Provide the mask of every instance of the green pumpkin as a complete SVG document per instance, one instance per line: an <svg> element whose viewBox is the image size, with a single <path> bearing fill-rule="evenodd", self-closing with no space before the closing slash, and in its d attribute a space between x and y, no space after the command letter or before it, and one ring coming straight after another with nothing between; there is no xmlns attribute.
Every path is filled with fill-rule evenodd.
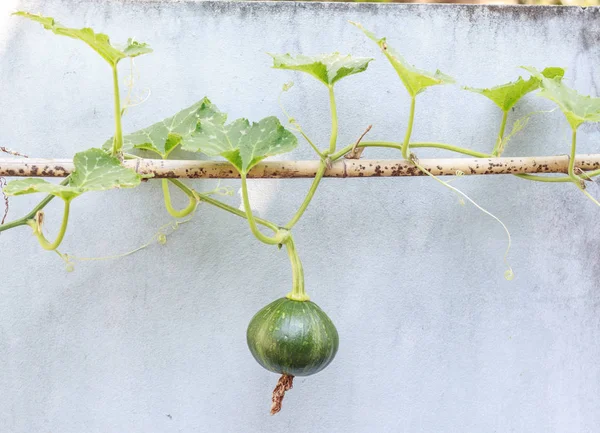
<svg viewBox="0 0 600 433"><path fill-rule="evenodd" d="M284 297L276 300L262 309L252 318L247 331L247 343L253 356L264 368L273 372L295 376L306 376L314 374L320 371L330 364L337 352L339 343L339 337L336 329L330 318L314 303L310 301L296 301Z"/></svg>

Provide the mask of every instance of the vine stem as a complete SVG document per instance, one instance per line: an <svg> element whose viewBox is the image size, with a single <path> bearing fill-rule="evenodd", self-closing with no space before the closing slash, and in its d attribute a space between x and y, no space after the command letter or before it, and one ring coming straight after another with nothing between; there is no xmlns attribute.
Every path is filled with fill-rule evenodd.
<svg viewBox="0 0 600 433"><path fill-rule="evenodd" d="M206 194L204 194L189 188L179 180L175 179L169 179L169 181L186 193L195 197L199 201L205 202L211 205L231 213L242 218L247 219L246 213L238 209L228 205L218 200L212 198ZM273 223L261 218L255 217L256 223L260 224L276 232L279 228Z"/></svg>
<svg viewBox="0 0 600 433"><path fill-rule="evenodd" d="M415 142L410 144L410 148L438 148L475 157L484 158L489 158L491 155L469 149L463 148L449 144L433 142ZM542 182L572 182L573 180L570 176L552 177L548 177L530 174L513 174L514 176L528 180ZM401 150L403 146L401 143L394 142L378 141L370 142L366 141L358 144L358 147L372 147L391 148ZM353 145L349 145L330 157L333 162L347 153L352 150ZM592 177L600 175L600 169L585 173L588 177Z"/></svg>
<svg viewBox="0 0 600 433"><path fill-rule="evenodd" d="M416 142L408 144L412 148L437 148L447 150L454 152L476 157L485 158L490 156L487 154L469 149L460 147L453 145L443 143L431 142Z"/></svg>
<svg viewBox="0 0 600 433"><path fill-rule="evenodd" d="M164 199L165 206L170 215L176 218L184 218L195 210L197 206L198 201L194 193L181 182L177 186L187 195L189 199L189 203L187 207L181 210L176 210L173 206L171 200L169 188L169 183L167 179L162 179L162 187Z"/></svg>
<svg viewBox="0 0 600 433"><path fill-rule="evenodd" d="M300 220L313 198L327 168L328 163L333 160L330 155L334 154L337 145L338 127L337 107L335 99L334 89L333 85L329 85L329 94L331 117L331 131L329 151L325 153L320 153L317 151L321 157L321 163L309 190L303 202L300 207L289 222L284 227L289 230L293 228L296 223Z"/></svg>
<svg viewBox="0 0 600 433"><path fill-rule="evenodd" d="M298 222L306 210L312 199L317 190L319 184L327 168L325 162L321 161L319 169L317 172L309 190L303 202L298 210L289 222L285 226L286 229L292 229L294 225Z"/></svg>
<svg viewBox="0 0 600 433"><path fill-rule="evenodd" d="M549 177L530 174L522 173L524 174L514 174L514 176L524 179L533 181L542 182L570 182L573 180L567 176L553 177ZM596 175L600 173L599 171Z"/></svg>
<svg viewBox="0 0 600 433"><path fill-rule="evenodd" d="M247 181L245 173L241 173L241 181L243 202L245 211L246 217L249 223L250 228L255 237L262 242L266 244L275 245L280 244L284 241L286 236L278 229L275 236L272 237L265 235L258 229L256 221L251 209L248 193L247 186Z"/></svg>
<svg viewBox="0 0 600 433"><path fill-rule="evenodd" d="M507 122L509 111L503 111L503 116L501 122L501 124L496 143L491 154L493 156L500 156L500 155L502 151L501 147L503 138L504 137L505 129Z"/></svg>
<svg viewBox="0 0 600 433"><path fill-rule="evenodd" d="M409 145L410 148L438 148L475 157L488 158L490 155L480 152L448 144L435 142L411 142ZM355 147L373 147L390 148L402 150L403 143L384 141L362 141ZM331 161L336 161L352 150L355 145L353 144L347 146L330 156Z"/></svg>
<svg viewBox="0 0 600 433"><path fill-rule="evenodd" d="M112 156L117 156L122 150L123 144L122 123L121 116L122 118L119 84L118 72L116 63L112 67L114 99L115 132L112 151Z"/></svg>
<svg viewBox="0 0 600 433"><path fill-rule="evenodd" d="M297 301L307 301L310 299L305 291L303 267L296 250L294 241L291 235L284 242L289 256L292 269L292 291L285 296L288 298Z"/></svg>
<svg viewBox="0 0 600 433"><path fill-rule="evenodd" d="M573 126L572 130L571 151L569 159L568 171L569 177L573 182L586 196L589 199L598 206L600 206L600 202L585 190L585 186L583 182L582 178L575 174L575 160L576 150L577 128ZM586 173L586 177L591 177L591 174L595 172L600 170L595 170L594 172Z"/></svg>
<svg viewBox="0 0 600 433"><path fill-rule="evenodd" d="M402 147L402 157L408 161L410 160L409 142L412 134L413 125L414 121L415 113L416 97L412 95L411 101L409 117L407 129L405 135L404 141Z"/></svg>
<svg viewBox="0 0 600 433"><path fill-rule="evenodd" d="M39 211L35 220L28 220L27 224L31 227L41 246L46 250L52 251L57 249L64 238L67 228L70 210L70 200L64 200L64 211L61 226L58 234L56 238L53 242L49 242L42 233L43 213Z"/></svg>
<svg viewBox="0 0 600 433"><path fill-rule="evenodd" d="M7 223L0 226L0 232L20 226L28 225L29 221L33 220L36 216L38 212L44 208L48 203L56 197L52 195L48 195L26 215L23 217L13 221ZM68 184L70 180L70 176L68 176L59 184L64 186Z"/></svg>
<svg viewBox="0 0 600 433"><path fill-rule="evenodd" d="M246 213L238 209L228 205L218 200L212 198L205 194L193 191L196 196L197 196L199 201L205 202L211 205L231 213L242 218L247 219ZM254 217L257 224L260 224L276 232L280 229L278 226L271 222L262 218ZM173 182L177 182L176 179L169 180Z"/></svg>

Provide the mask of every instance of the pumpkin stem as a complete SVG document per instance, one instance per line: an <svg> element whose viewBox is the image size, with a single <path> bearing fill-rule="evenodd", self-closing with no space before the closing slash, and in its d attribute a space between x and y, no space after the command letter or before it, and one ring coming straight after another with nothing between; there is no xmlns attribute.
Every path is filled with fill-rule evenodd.
<svg viewBox="0 0 600 433"><path fill-rule="evenodd" d="M280 411L282 406L282 402L286 391L292 389L293 385L293 381L294 375L282 374L278 381L277 385L274 389L272 397L271 415L274 415Z"/></svg>
<svg viewBox="0 0 600 433"><path fill-rule="evenodd" d="M296 301L306 301L311 300L305 291L304 280L304 274L302 264L296 250L293 238L291 235L286 239L285 244L291 262L293 282L292 287L292 291L286 295L287 298Z"/></svg>

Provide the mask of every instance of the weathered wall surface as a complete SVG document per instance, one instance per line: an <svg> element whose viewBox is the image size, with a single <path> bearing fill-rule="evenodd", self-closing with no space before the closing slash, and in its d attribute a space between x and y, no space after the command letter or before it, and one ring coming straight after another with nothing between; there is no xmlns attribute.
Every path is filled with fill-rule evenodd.
<svg viewBox="0 0 600 433"><path fill-rule="evenodd" d="M297 380L280 416L268 417L270 393L277 377L259 368L246 348L245 329L252 315L265 304L289 291L290 275L286 254L255 241L243 220L202 205L193 221L180 227L165 246L154 245L122 260L79 263L71 274L55 254L42 252L25 227L0 235L0 431L13 433L304 432L463 432L583 433L600 431L600 274L598 216L600 211L571 185L534 184L510 177L483 177L458 180L455 184L501 218L513 232L513 247L509 258L517 276L511 283L503 280L505 235L498 223L468 205L460 206L455 195L430 179L326 180L295 233L311 296L331 315L341 335L340 352L330 367L316 376ZM100 144L112 133L111 71L82 43L50 35L37 25L7 15L11 7L52 15L69 25L90 25L120 41L129 36L151 43L156 53L136 60L139 91L152 90L148 101L127 113L124 126L128 132L163 118L207 95L232 118L280 115L277 98L282 83L293 79L297 86L284 97L285 105L318 142L326 143L329 127L326 89L310 77L271 69L267 52L317 53L337 51L376 57L367 72L347 79L339 84L340 144L350 143L372 122L371 139L400 140L406 125L408 100L391 66L348 20L357 20L384 36L412 62L425 69L439 68L465 84L484 87L517 78L520 65L568 67L568 82L582 92L597 93L600 21L599 9L335 4L148 2L94 0L10 1L0 5L0 144L37 156L66 157L78 150ZM89 194L74 202L70 229L61 251L84 257L113 255L145 243L170 218L162 206L159 184L149 182L137 190ZM501 114L486 98L453 87L430 89L420 97L413 139L450 142L484 151L492 148ZM567 154L570 131L561 113L555 112L533 117L526 131L512 141L507 154ZM252 200L261 215L285 223L299 204L311 181L251 181ZM590 126L580 132L580 153L598 152L598 128ZM518 107L510 119L553 106L531 94ZM12 199L11 218L26 213L38 197ZM56 203L47 210L49 230L54 231L61 210ZM312 158L305 144L289 158ZM396 153L368 151L368 157L399 157ZM216 182L195 181L196 188L211 190ZM420 151L422 157L442 154ZM238 206L239 196L227 199Z"/></svg>

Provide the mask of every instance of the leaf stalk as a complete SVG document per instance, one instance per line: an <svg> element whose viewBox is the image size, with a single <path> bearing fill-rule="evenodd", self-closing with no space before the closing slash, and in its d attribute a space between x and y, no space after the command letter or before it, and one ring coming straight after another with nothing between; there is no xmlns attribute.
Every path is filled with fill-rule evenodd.
<svg viewBox="0 0 600 433"><path fill-rule="evenodd" d="M503 140L509 112L508 110L503 112L503 116L501 122L500 128L496 142L492 151L491 155L496 156L500 156L503 151Z"/></svg>
<svg viewBox="0 0 600 433"><path fill-rule="evenodd" d="M409 143L412 133L413 126L415 114L416 96L411 96L411 103L410 107L409 118L404 140L402 147L402 156L405 160L410 161L410 152Z"/></svg>
<svg viewBox="0 0 600 433"><path fill-rule="evenodd" d="M576 150L577 132L577 128L573 127L572 131L571 150L569 159L568 172L569 177L578 185L580 185L581 179L576 175L574 171L575 165Z"/></svg>
<svg viewBox="0 0 600 433"><path fill-rule="evenodd" d="M46 250L51 251L56 250L64 238L68 224L70 209L70 204L71 200L64 200L64 209L62 222L56 239L52 242L48 241L42 232L43 220L44 215L42 211L38 211L35 219L28 220L27 223L33 230L33 232L41 246Z"/></svg>
<svg viewBox="0 0 600 433"><path fill-rule="evenodd" d="M121 151L122 153L123 144L122 121L121 103L120 96L119 82L117 64L113 64L115 65L111 65L112 71L113 81L114 103L115 128L115 132L112 150L112 155L117 157Z"/></svg>

